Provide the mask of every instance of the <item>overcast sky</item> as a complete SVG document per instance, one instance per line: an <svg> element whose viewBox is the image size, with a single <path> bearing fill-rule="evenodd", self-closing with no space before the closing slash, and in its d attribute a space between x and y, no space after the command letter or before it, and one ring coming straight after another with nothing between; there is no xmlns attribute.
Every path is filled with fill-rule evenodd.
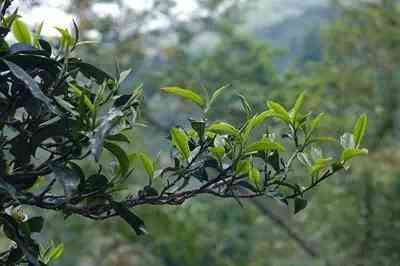
<svg viewBox="0 0 400 266"><path fill-rule="evenodd" d="M29 8L23 4L24 0L16 0L14 5L19 7L20 13L25 21L32 26L40 23L44 21L44 25L42 33L45 35L58 35L58 33L53 27L70 27L74 18L73 15L67 13L65 10L68 6L70 2L69 0L58 0L44 1L45 4L33 8ZM110 15L114 16L118 15L119 11L118 5L114 3L99 3L93 6L93 10L100 16L106 16ZM177 5L174 11L178 16L187 16L196 9L196 4L194 0L176 0ZM151 7L151 0L124 0L127 5L133 8L141 10Z"/></svg>
<svg viewBox="0 0 400 266"><path fill-rule="evenodd" d="M307 9L313 6L323 5L327 4L329 0L260 0L249 18L247 23L250 28L254 28L257 24L270 25L276 23L289 16L294 16L299 15ZM19 6L24 19L32 26L44 22L43 34L48 35L59 35L53 27L70 27L74 17L64 11L69 4L71 0L54 0L42 1L46 3L41 6L29 9L20 4L28 0L15 0L15 4ZM189 17L191 12L196 10L196 0L176 0L177 5L175 9L176 16ZM118 6L110 1L107 3L99 3L93 6L93 10L100 16L113 15L117 16L119 12ZM135 9L145 9L151 7L151 0L124 0L125 3ZM162 23L155 20L155 24ZM254 0L246 0L249 1L256 1Z"/></svg>

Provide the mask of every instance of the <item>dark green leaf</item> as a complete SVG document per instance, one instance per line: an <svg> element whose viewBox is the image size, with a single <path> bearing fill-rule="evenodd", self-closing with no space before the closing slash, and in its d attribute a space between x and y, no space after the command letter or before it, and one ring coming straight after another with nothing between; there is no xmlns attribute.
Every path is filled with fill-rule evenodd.
<svg viewBox="0 0 400 266"><path fill-rule="evenodd" d="M197 133L200 139L202 139L204 138L205 128L206 123L203 121L197 121L192 119L188 120L190 121L192 127Z"/></svg>
<svg viewBox="0 0 400 266"><path fill-rule="evenodd" d="M69 67L70 67L72 71L73 69L77 69L85 76L90 79L95 79L98 84L102 84L105 81L114 79L110 76L110 75L98 68L90 64L86 63L83 62L77 59L73 60L69 60Z"/></svg>
<svg viewBox="0 0 400 266"><path fill-rule="evenodd" d="M95 174L93 175L92 175L88 178L87 179L85 183L84 189L85 193L86 191L88 192L100 190L104 190L107 188L108 184L109 183L107 178L103 175L99 174Z"/></svg>
<svg viewBox="0 0 400 266"><path fill-rule="evenodd" d="M308 202L306 202L308 201L302 198L295 198L294 201L294 210L295 214L296 214L305 208L306 208Z"/></svg>
<svg viewBox="0 0 400 266"><path fill-rule="evenodd" d="M30 232L39 233L42 231L43 227L44 221L43 217L37 216L38 217L33 217L28 220L25 222L28 226L30 230Z"/></svg>
<svg viewBox="0 0 400 266"><path fill-rule="evenodd" d="M124 204L116 202L112 202L112 205L117 214L122 218L133 228L137 235L140 235L148 233L146 232L144 222L136 215L127 208Z"/></svg>
<svg viewBox="0 0 400 266"><path fill-rule="evenodd" d="M108 135L106 138L107 140L112 141L122 142L129 143L131 142L129 138L125 135L121 133L113 135Z"/></svg>
<svg viewBox="0 0 400 266"><path fill-rule="evenodd" d="M26 74L25 70L20 67L12 62L3 59L3 60L9 68L13 75L24 83L29 89L34 97L40 100L48 106L50 110L56 111L55 110L55 108L51 105L51 101L41 90L39 86L35 80L27 73Z"/></svg>
<svg viewBox="0 0 400 266"><path fill-rule="evenodd" d="M46 51L46 55L49 57L51 56L52 52L52 48L50 44L46 40L40 39L38 41L39 43L41 48L45 51Z"/></svg>
<svg viewBox="0 0 400 266"><path fill-rule="evenodd" d="M128 172L130 164L128 157L126 153L121 147L116 144L109 142L105 142L104 145L104 147L112 153L117 159L119 163L120 169L119 167L119 171L121 175L125 175Z"/></svg>
<svg viewBox="0 0 400 266"><path fill-rule="evenodd" d="M51 164L50 167L58 181L62 184L64 191L64 192L67 196L71 196L76 192L80 182L80 177L71 169L63 165L59 164Z"/></svg>
<svg viewBox="0 0 400 266"><path fill-rule="evenodd" d="M6 265L13 265L21 260L23 256L23 253L21 249L17 248L13 248L10 252L7 258Z"/></svg>

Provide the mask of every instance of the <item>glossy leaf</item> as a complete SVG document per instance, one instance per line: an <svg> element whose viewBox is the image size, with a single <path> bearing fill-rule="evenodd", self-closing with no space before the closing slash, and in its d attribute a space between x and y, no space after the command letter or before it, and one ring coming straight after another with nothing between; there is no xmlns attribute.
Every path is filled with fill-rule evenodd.
<svg viewBox="0 0 400 266"><path fill-rule="evenodd" d="M13 75L24 83L31 92L33 96L41 101L46 104L49 108L50 109L54 111L55 109L51 104L51 100L42 92L39 86L35 80L27 73L21 67L14 63L3 59L3 60L9 68Z"/></svg>
<svg viewBox="0 0 400 266"><path fill-rule="evenodd" d="M91 145L91 151L96 161L98 161L100 157L102 151L104 140L105 140L107 136L109 136L113 128L117 126L120 120L123 116L123 114L121 110L114 108L112 108L107 114L102 117L101 123L95 130L94 134L90 141Z"/></svg>
<svg viewBox="0 0 400 266"><path fill-rule="evenodd" d="M340 138L340 143L342 147L346 149L351 148L355 148L355 144L354 137L352 134L348 133L344 133Z"/></svg>

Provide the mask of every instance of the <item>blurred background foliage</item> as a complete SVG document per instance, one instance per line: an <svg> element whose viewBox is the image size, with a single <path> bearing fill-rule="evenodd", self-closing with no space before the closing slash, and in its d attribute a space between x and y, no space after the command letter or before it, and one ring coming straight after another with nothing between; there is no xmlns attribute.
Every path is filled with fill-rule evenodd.
<svg viewBox="0 0 400 266"><path fill-rule="evenodd" d="M219 105L211 112L234 123L246 114L241 109L240 94L246 95L254 110L261 110L267 98L289 103L303 90L307 90L309 105L330 115L324 126L326 131L339 132L349 128L360 113L367 113L370 120L366 142L370 155L354 164L352 171L333 178L319 187L313 194L310 207L295 217L275 201L243 201L244 208L238 208L235 201L217 201L210 198L198 198L178 207L151 207L139 210L139 214L148 222L149 236L137 237L120 221L108 221L94 227L94 222L71 216L65 223L60 215L50 220L49 238L65 241L66 251L58 265L127 265L189 266L194 265L224 266L257 265L301 266L310 265L398 265L400 260L400 170L399 138L400 38L400 2L395 0L356 1L332 1L194 0L192 11L179 13L173 0L138 1L140 9L125 1L75 0L64 6L66 11L77 16L83 39L96 40L98 44L82 47L79 52L81 57L111 72L115 71L116 61L121 69L132 68L135 74L134 84L143 83L146 97L142 120L147 126L134 132L136 141L131 148L155 153L164 147L167 128L188 119L179 115L181 110L190 110L190 105L159 95L159 88L170 85L177 85L202 91L212 91L223 85L230 84ZM36 0L30 4L42 9L46 4ZM142 181L132 179L131 185Z"/></svg>

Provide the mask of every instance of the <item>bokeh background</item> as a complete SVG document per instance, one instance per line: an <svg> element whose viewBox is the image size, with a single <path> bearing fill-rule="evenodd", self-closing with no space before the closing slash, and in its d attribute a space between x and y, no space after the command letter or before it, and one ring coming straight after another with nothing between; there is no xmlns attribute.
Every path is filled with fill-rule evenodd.
<svg viewBox="0 0 400 266"><path fill-rule="evenodd" d="M169 85L212 91L226 84L231 84L210 116L223 118L233 123L244 118L238 93L245 95L256 110L263 110L266 99L274 99L289 105L302 90L308 91L307 106L328 113L323 129L336 137L343 131L349 131L357 116L363 113L368 113L369 123L365 146L371 151L366 158L358 159L350 171L335 176L313 191L309 207L296 216L276 202L267 200L243 202L243 209L233 200L219 200L208 197L197 198L177 207L145 207L137 211L147 222L148 236L138 237L120 220L111 220L100 223L70 216L65 222L62 215L49 214L47 234L45 238L65 243L65 253L56 266L116 266L199 266L291 266L328 265L391 266L400 265L400 155L399 151L400 25L400 0L345 0L341 1L307 0L121 0L110 1L92 0L17 1L24 19L33 29L41 20L45 22L44 33L50 39L57 35L54 26L71 27L74 18L79 25L82 39L97 42L79 49L78 55L114 74L116 61L122 69L132 68L136 75L132 82L132 88L142 83L146 92L140 120L148 126L134 131L134 142L128 149L142 150L156 156L160 150L168 154L166 137L169 127L186 122L192 107L172 97L160 96L159 88ZM142 180L138 177L130 180L129 186L133 191Z"/></svg>

